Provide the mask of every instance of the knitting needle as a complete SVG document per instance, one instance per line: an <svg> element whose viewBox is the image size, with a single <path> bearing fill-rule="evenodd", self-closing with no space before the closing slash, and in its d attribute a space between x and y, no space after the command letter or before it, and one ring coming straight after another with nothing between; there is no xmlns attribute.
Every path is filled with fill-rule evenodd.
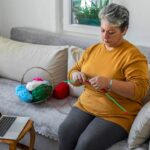
<svg viewBox="0 0 150 150"><path fill-rule="evenodd" d="M72 80L64 80L64 82L70 83L74 83L76 81ZM87 80L84 82L89 83L89 81Z"/></svg>
<svg viewBox="0 0 150 150"><path fill-rule="evenodd" d="M111 96L107 93L104 94L111 100L123 111L127 113L127 110L123 107Z"/></svg>
<svg viewBox="0 0 150 150"><path fill-rule="evenodd" d="M103 91L105 93L106 97L115 103L120 109L126 113L127 113L127 110L122 106L111 96L104 90L100 90ZM72 83L76 81L72 80L66 80L63 82L68 82ZM86 82L89 83L88 79Z"/></svg>
<svg viewBox="0 0 150 150"><path fill-rule="evenodd" d="M76 81L72 80L64 80L64 82L67 82L72 83Z"/></svg>
<svg viewBox="0 0 150 150"><path fill-rule="evenodd" d="M120 109L126 113L127 113L127 110L122 106L111 96L104 90L100 90L104 92L108 99L109 99L115 103Z"/></svg>
<svg viewBox="0 0 150 150"><path fill-rule="evenodd" d="M115 103L120 109L126 113L127 113L127 110L122 106L111 96L106 92L107 91L103 89L100 91L103 91L108 99L109 99ZM88 82L90 84L88 80L85 82Z"/></svg>

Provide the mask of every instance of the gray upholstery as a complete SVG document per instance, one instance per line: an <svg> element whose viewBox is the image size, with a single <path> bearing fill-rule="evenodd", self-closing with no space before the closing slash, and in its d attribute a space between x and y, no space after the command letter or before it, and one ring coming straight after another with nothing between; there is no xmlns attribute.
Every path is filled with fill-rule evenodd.
<svg viewBox="0 0 150 150"><path fill-rule="evenodd" d="M25 42L40 44L51 45L71 45L78 46L84 48L85 48L94 43L98 43L99 41L99 39L98 38L88 37L85 38L81 36L74 36L63 34L56 33L44 31L42 30L30 28L25 28L19 27L17 28L12 28L11 33L11 39L20 41Z"/></svg>
<svg viewBox="0 0 150 150"><path fill-rule="evenodd" d="M85 48L92 44L97 43L100 41L99 37L86 37L86 38L81 35L82 36L77 35L75 36L64 34L50 32L37 29L24 27L14 27L16 28L12 28L11 33L11 39L19 41L33 43L37 44L52 45L70 45L78 46L82 48ZM150 64L150 48L138 45L137 47L143 52L148 59Z"/></svg>
<svg viewBox="0 0 150 150"><path fill-rule="evenodd" d="M99 39L95 37L96 38L88 37L85 38L81 36L74 36L56 33L49 32L37 29L28 28L22 27L16 27L11 29L11 39L24 42L34 43L38 44L55 45L71 45L78 46L84 48L85 48L92 44L99 42ZM36 148L37 150L41 150L41 145L44 145L45 148L42 148L42 150L46 150L51 147L52 150L54 150L58 149L58 144L57 146L56 142L52 142L52 140L45 137L41 135L38 135L36 141ZM128 150L126 139L112 146L109 150ZM150 61L150 55L149 48L144 47L140 47L140 48L143 52L149 59ZM142 145L141 146L135 150L148 150L148 144L146 143ZM26 143L26 139L22 142ZM52 145L50 144L53 143ZM54 146L55 148L52 147ZM94 148L92 149L94 150Z"/></svg>
<svg viewBox="0 0 150 150"><path fill-rule="evenodd" d="M137 46L143 54L147 57L148 61L149 64L150 62L150 48L148 47L141 46Z"/></svg>

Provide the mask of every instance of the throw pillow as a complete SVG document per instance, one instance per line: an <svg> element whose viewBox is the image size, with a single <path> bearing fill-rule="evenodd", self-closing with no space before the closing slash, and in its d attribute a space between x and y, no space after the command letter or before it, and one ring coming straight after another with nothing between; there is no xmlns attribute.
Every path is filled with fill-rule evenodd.
<svg viewBox="0 0 150 150"><path fill-rule="evenodd" d="M5 38L1 37L0 38L0 76L18 81L21 81L22 78L24 73L29 69L37 66L45 69L51 74L51 78L47 72L40 69L33 69L26 73L24 81L25 82L31 81L33 77L41 77L45 79L46 80L53 80L54 84L57 84L61 82L67 78L67 62L68 54L67 49L68 51L68 46L61 46L43 45L27 43L20 42Z"/></svg>
<svg viewBox="0 0 150 150"><path fill-rule="evenodd" d="M129 134L128 141L128 145L130 149L135 148L136 148L150 138L150 100L149 102L144 105L144 106L140 111L135 119L134 123L133 123Z"/></svg>
<svg viewBox="0 0 150 150"><path fill-rule="evenodd" d="M80 58L84 50L81 48L75 46L71 46L68 50L68 71L71 69ZM83 90L83 86L79 86L79 87L74 86L70 83L69 82L70 92L71 97L72 96L79 97L81 94Z"/></svg>

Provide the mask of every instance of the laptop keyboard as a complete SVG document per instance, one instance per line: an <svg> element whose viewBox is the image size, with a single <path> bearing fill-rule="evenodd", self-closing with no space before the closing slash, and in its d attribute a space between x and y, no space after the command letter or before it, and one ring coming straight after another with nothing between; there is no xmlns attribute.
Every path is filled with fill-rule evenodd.
<svg viewBox="0 0 150 150"><path fill-rule="evenodd" d="M0 121L0 136L3 137L13 123L17 117L15 117L3 116L1 120Z"/></svg>

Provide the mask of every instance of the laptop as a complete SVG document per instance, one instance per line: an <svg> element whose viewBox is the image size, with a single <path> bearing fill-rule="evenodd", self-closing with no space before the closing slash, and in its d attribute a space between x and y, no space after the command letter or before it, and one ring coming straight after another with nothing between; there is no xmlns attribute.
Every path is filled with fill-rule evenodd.
<svg viewBox="0 0 150 150"><path fill-rule="evenodd" d="M21 132L22 132L23 129L27 123L29 119L29 117L16 116L12 116L2 115L0 112L0 139L9 139L16 140Z"/></svg>

